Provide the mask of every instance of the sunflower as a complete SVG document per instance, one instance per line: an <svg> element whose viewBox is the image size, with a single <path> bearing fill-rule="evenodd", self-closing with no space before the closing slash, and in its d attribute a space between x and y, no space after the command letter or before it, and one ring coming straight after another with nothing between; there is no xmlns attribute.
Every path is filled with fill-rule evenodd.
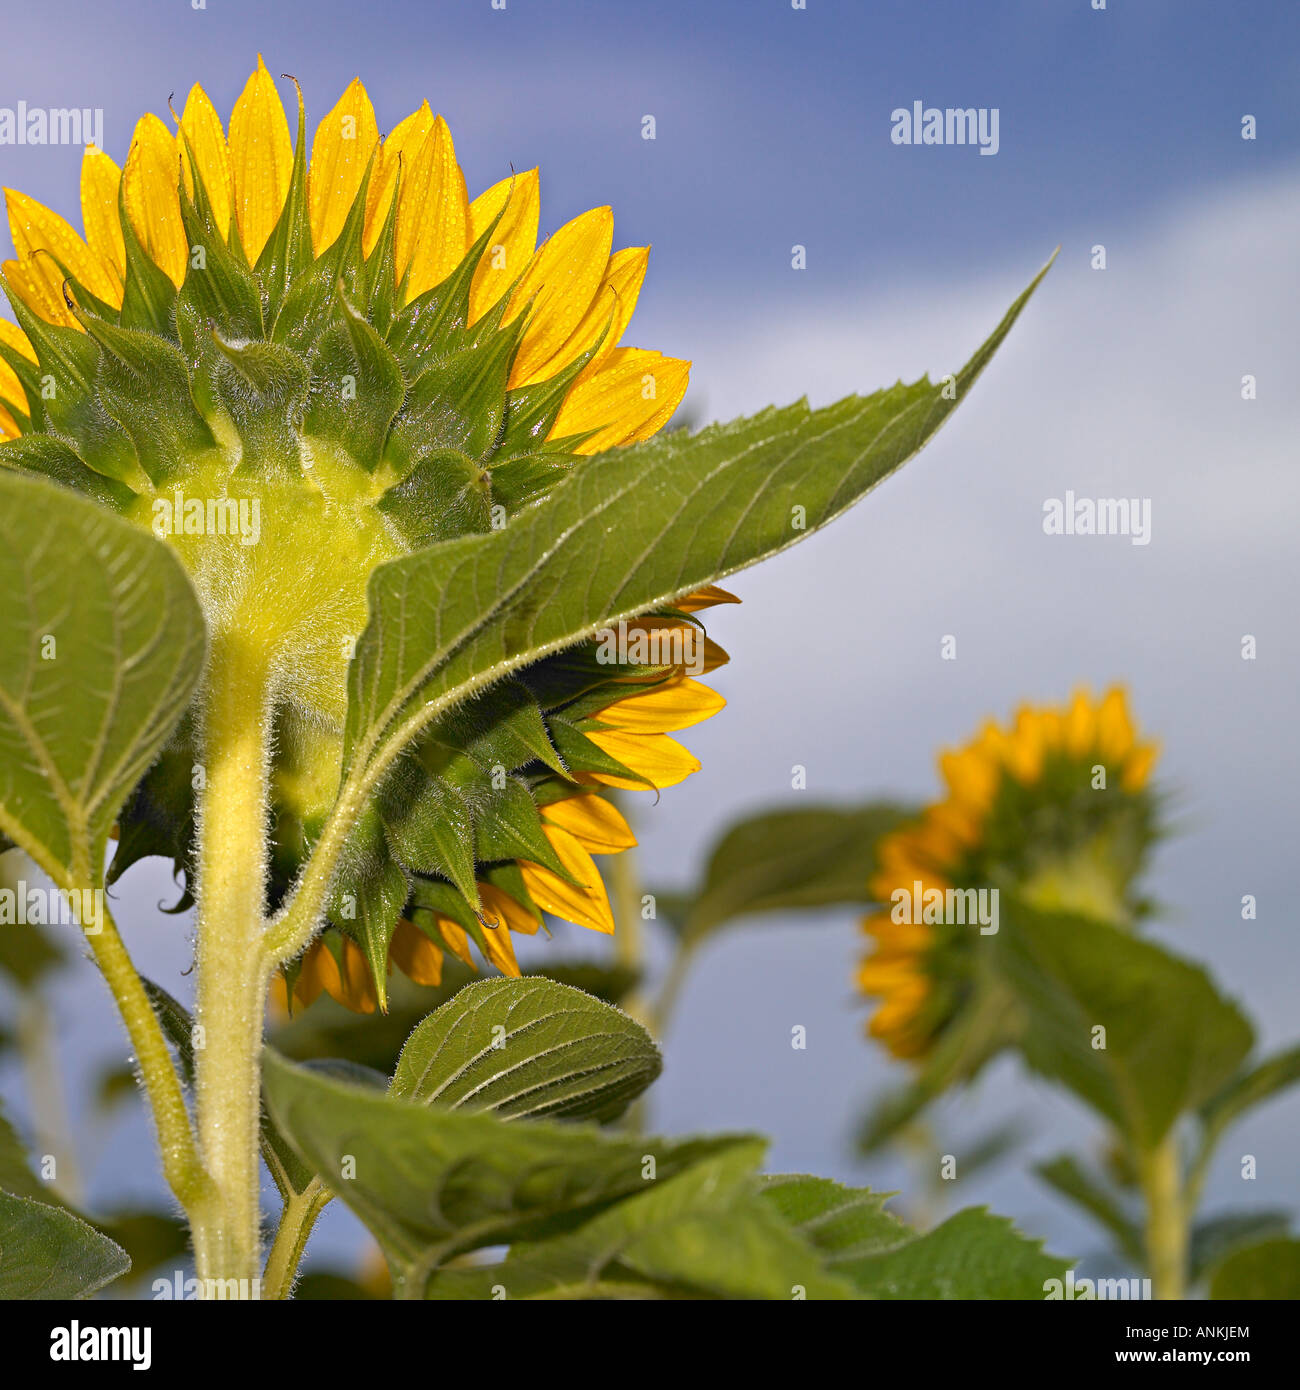
<svg viewBox="0 0 1300 1390"><path fill-rule="evenodd" d="M538 171L511 174L470 199L446 122L425 103L381 137L371 100L357 79L319 123L308 149L301 91L296 135L261 57L226 125L198 85L170 126L154 114L139 120L123 167L94 145L84 151L80 192L83 232L23 193L5 190L15 254L1 269L17 325L0 320L0 467L30 470L83 493L161 537L186 565L203 607L214 657L263 675L273 721L270 912L283 901L322 826L340 784L349 656L367 620L366 585L375 567L420 547L500 527L600 451L646 439L667 424L685 392L690 363L622 343L647 268L648 248L614 249L611 209L588 210L539 243ZM607 788L667 788L700 766L670 735L716 713L724 701L697 677L727 659L704 635L699 612L734 596L712 587L638 620L640 631L692 639L703 661L665 658L608 665L594 641L542 660L437 723L387 782L374 812L358 829L328 913L329 928L288 971L287 990L306 1004L323 990L358 1010L383 1005L390 964L425 984L439 981L444 952L518 974L511 933L535 933L547 914L609 933L613 915L593 856L621 852L635 841ZM110 882L144 854L168 854L188 889L201 754L191 714L123 811Z"/></svg>
<svg viewBox="0 0 1300 1390"><path fill-rule="evenodd" d="M954 1021L968 1011L987 983L978 926L954 921L936 905L952 890L997 889L1041 909L1066 911L1131 927L1145 907L1132 891L1156 832L1156 802L1148 785L1158 748L1138 738L1123 690L1114 687L1096 703L1082 690L1064 707L1021 707L1010 729L990 720L966 747L944 752L937 761L947 794L877 845L877 868L869 886L873 900L893 906L866 917L862 927L875 944L856 976L862 993L882 999L867 1029L899 1058L924 1058ZM914 911L928 901L936 904L934 912Z"/></svg>

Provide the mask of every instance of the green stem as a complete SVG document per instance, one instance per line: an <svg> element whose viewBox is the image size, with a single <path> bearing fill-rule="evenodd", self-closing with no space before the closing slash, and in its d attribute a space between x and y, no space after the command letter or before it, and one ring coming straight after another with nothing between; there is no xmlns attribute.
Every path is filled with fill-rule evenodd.
<svg viewBox="0 0 1300 1390"><path fill-rule="evenodd" d="M1172 1131L1161 1143L1138 1158L1139 1175L1146 1206L1146 1237L1147 1260L1155 1298L1162 1300L1180 1300L1185 1297L1188 1253L1188 1212L1182 1185L1181 1160L1176 1136Z"/></svg>
<svg viewBox="0 0 1300 1390"><path fill-rule="evenodd" d="M263 930L267 874L270 683L265 654L231 627L214 637L200 731L206 784L199 823L196 1037L196 1088L199 1138L204 1161L216 1189L215 1200L192 1226L199 1279L252 1281L257 1277L260 1245L259 1164L260 1063L266 991L271 968L264 949Z"/></svg>
<svg viewBox="0 0 1300 1390"><path fill-rule="evenodd" d="M318 1216L330 1199L331 1194L323 1186L318 1178L313 1178L302 1193L294 1194L285 1201L278 1229L268 1256L262 1280L261 1293L263 1299L282 1300L289 1297L306 1245Z"/></svg>

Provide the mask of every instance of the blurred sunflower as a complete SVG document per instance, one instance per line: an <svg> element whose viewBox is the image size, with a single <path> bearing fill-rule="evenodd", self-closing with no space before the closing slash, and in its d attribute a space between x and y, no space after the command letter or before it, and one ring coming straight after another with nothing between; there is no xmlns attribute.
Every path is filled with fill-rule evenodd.
<svg viewBox="0 0 1300 1390"><path fill-rule="evenodd" d="M202 87L193 87L173 131L154 114L138 122L124 167L91 145L80 170L83 234L26 194L5 190L15 258L3 264L3 283L19 324L0 323L0 467L37 471L158 532L158 506L176 504L176 521L159 533L186 565L203 605L214 650L247 663L273 711L271 802L273 853L267 911L283 901L324 821L339 785L348 655L367 618L366 586L373 569L418 547L497 527L599 451L649 438L672 418L686 388L690 363L622 343L647 267L648 247L614 250L611 209L583 212L540 244L538 171L508 176L470 199L446 122L424 103L382 138L367 90L354 80L306 144L301 92L296 144L275 85L260 57L225 127ZM441 723L405 763L358 840L329 913L330 927L291 968L281 990L306 1005L323 991L362 1012L383 1004L391 964L423 984L439 981L444 951L518 974L511 933L535 933L547 913L607 933L614 919L593 855L617 853L635 843L626 822L601 789L670 787L700 766L670 735L716 713L725 702L695 677L727 659L704 635L697 612L736 598L712 586L630 626L683 639L676 656L607 666L592 642L541 661ZM110 882L144 854L164 853L188 876L196 811L190 771L201 758L191 717L123 812ZM260 505L257 543L240 545L180 521L182 508L206 497ZM704 659L679 654L697 640Z"/></svg>
<svg viewBox="0 0 1300 1390"><path fill-rule="evenodd" d="M987 952L979 950L980 926L952 921L940 910L917 917L911 905L953 890L996 889L1040 909L1066 911L1130 927L1146 908L1132 890L1157 831L1157 802L1148 783L1157 755L1156 745L1139 740L1123 691L1115 687L1096 703L1082 690L1065 707L1021 707L1010 729L990 720L968 745L942 753L938 761L947 794L877 845L877 871L869 886L874 900L895 905L867 916L862 926L875 945L858 970L857 983L865 995L882 999L867 1029L898 1058L927 1057L941 1035L982 996L988 999ZM991 1035L1011 1025L1009 1019L993 1017Z"/></svg>

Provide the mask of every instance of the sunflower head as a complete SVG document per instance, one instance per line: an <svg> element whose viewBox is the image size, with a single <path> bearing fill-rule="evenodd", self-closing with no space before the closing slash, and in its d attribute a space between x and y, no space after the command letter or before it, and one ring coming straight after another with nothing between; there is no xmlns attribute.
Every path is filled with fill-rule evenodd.
<svg viewBox="0 0 1300 1390"><path fill-rule="evenodd" d="M294 137L271 76L260 59L226 125L198 86L172 124L148 114L137 125L124 166L90 146L80 176L84 233L20 192L5 192L16 258L3 264L3 285L18 323L0 325L0 466L44 474L155 532L185 563L203 607L214 657L254 671L274 706L272 910L285 894L329 809L339 782L348 661L367 619L366 586L375 567L414 549L499 527L599 451L649 437L670 419L686 387L688 363L621 343L647 267L645 247L613 251L611 210L593 208L538 245L538 173L512 174L470 199L446 122L424 104L382 138L365 88L353 81L307 142L301 93ZM382 919L396 962L431 980L445 948L468 958L469 942L501 969L516 970L508 930L535 930L547 911L608 931L613 921L590 856L632 843L625 822L598 794L600 786L663 787L697 766L666 733L715 712L722 702L672 660L609 667L591 644L544 661L435 727L405 762L357 836L328 939L316 947L299 997L323 987L362 1006L383 990L384 956L358 961L355 922ZM188 869L198 748L189 720L124 812L113 878L145 853L165 853ZM697 609L731 597L713 590L643 620L650 629L698 631Z"/></svg>
<svg viewBox="0 0 1300 1390"><path fill-rule="evenodd" d="M1097 702L1081 690L1066 707L1021 707L1010 729L990 720L971 742L938 758L947 794L877 846L878 869L869 886L873 899L890 906L867 917L862 926L875 945L858 970L862 992L883 999L868 1027L898 1057L923 1058L948 1026L972 1009L989 988L988 952L980 949L980 927L963 911L955 922L945 905L965 890L1006 892L1033 906L1132 925L1146 909L1134 886L1158 831L1158 801L1148 785L1157 747L1139 740L1122 689L1115 688Z"/></svg>

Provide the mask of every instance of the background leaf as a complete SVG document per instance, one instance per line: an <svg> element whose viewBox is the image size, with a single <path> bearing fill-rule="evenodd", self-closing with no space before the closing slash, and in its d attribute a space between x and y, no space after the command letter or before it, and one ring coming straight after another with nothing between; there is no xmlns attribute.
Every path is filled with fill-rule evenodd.
<svg viewBox="0 0 1300 1390"><path fill-rule="evenodd" d="M1216 1300L1246 1299L1251 1300L1300 1300L1300 1239L1275 1239L1237 1250L1227 1257L1214 1271L1210 1283L1210 1298Z"/></svg>

